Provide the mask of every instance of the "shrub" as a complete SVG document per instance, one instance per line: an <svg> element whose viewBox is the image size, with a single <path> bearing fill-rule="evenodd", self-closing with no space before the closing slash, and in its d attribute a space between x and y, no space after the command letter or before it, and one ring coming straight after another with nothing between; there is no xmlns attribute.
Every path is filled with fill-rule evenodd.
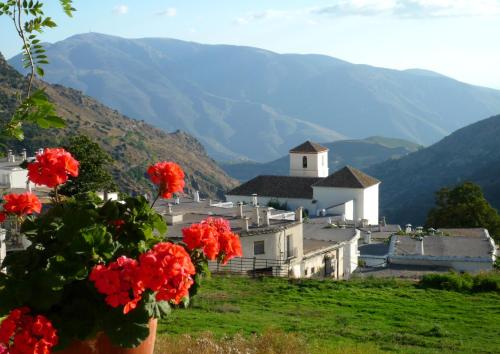
<svg viewBox="0 0 500 354"><path fill-rule="evenodd" d="M272 199L268 202L267 206L278 210L282 210L286 211L289 210L287 203L280 203L278 199Z"/></svg>
<svg viewBox="0 0 500 354"><path fill-rule="evenodd" d="M500 292L500 272L481 273L474 276L467 273L461 274L453 272L445 274L425 274L419 284L422 288L430 288L461 292L470 292L474 293L479 292L493 291Z"/></svg>

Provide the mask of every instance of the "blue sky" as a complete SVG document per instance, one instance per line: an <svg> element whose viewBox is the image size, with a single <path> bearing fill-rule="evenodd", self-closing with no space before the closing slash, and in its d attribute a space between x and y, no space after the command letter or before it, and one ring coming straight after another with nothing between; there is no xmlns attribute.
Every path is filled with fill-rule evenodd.
<svg viewBox="0 0 500 354"><path fill-rule="evenodd" d="M60 26L44 34L43 39L50 42L61 40L74 34L92 31L132 38L143 37L168 37L195 41L203 43L220 43L256 46L282 53L321 53L353 62L398 69L419 68L433 70L466 82L500 89L500 0L254 0L250 1L228 0L127 0L75 0L76 13L73 19L66 19L54 0L47 0L51 3L45 12L52 14ZM14 56L20 46L9 23L4 18L0 22L0 51L7 57Z"/></svg>

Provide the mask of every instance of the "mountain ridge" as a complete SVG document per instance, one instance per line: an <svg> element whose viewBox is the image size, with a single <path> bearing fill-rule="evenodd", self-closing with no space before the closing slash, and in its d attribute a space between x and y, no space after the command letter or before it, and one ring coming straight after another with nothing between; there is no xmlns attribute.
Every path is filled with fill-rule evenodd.
<svg viewBox="0 0 500 354"><path fill-rule="evenodd" d="M481 186L487 199L495 208L500 209L500 182L497 178L500 174L500 142L498 138L500 134L500 115L496 115L460 129L433 145L410 154L397 160L386 161L369 167L366 172L383 181L380 188L381 215L386 215L389 221L404 224L409 222L415 225L422 225L425 221L427 213L434 205L435 192L444 187L452 187L466 181L470 181Z"/></svg>
<svg viewBox="0 0 500 354"><path fill-rule="evenodd" d="M235 185L235 181L226 175L206 153L205 149L195 138L181 131L167 133L144 122L126 117L76 90L59 85L51 85L38 80L34 85L45 90L50 100L56 104L57 111L66 119L67 128L43 130L27 125L25 131L26 139L21 142L14 140L3 140L1 144L18 151L26 147L30 153L41 147L63 145L67 136L78 134L87 134L114 158L115 164L111 169L112 175L121 188L127 192L142 193L151 191L151 186L145 175L147 165L158 160L173 160L180 164L186 172L186 180L188 188L201 190L202 194L220 198L225 190ZM15 70L11 68L0 53L0 119L4 122L8 120L17 104L15 93L23 91L26 86L26 79Z"/></svg>
<svg viewBox="0 0 500 354"><path fill-rule="evenodd" d="M141 118L166 130L182 129L199 138L211 156L219 160L242 158L263 162L282 156L289 147L307 140L326 141L363 138L369 134L403 138L427 145L437 141L457 129L475 121L475 117L492 115L500 111L500 91L469 85L447 77L417 70L401 71L351 63L329 56L310 54L280 54L258 48L226 45L209 45L162 38L129 39L93 33L77 35L48 46L48 53L52 63L46 70L48 81L77 88L128 115ZM18 57L9 61L20 68Z"/></svg>
<svg viewBox="0 0 500 354"><path fill-rule="evenodd" d="M328 156L329 171L332 173L346 165L351 165L356 168L363 170L377 163L390 159L396 159L422 148L420 145L404 140L375 136L360 140L341 140L329 143L321 143L322 146L326 147L330 150ZM226 173L232 177L241 181L247 181L259 175L289 175L289 156L286 155L278 159L265 163L260 163L253 161L237 161L222 163L218 163Z"/></svg>

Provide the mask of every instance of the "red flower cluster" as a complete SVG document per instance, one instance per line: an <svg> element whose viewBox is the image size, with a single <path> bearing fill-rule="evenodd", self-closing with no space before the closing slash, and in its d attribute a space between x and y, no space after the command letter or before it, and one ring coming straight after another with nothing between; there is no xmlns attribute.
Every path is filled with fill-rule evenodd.
<svg viewBox="0 0 500 354"><path fill-rule="evenodd" d="M151 181L155 184L159 186L159 193L162 198L171 198L174 193L178 192L182 192L185 185L184 177L185 177L184 171L182 169L179 165L173 162L165 162L159 162L154 165L150 166L147 171L150 177Z"/></svg>
<svg viewBox="0 0 500 354"><path fill-rule="evenodd" d="M163 242L155 245L152 250L140 256L140 274L145 287L150 289L156 293L156 300L171 301L177 305L184 297L188 296L188 291L194 281L191 276L195 274L195 268L189 255L183 247L171 243Z"/></svg>
<svg viewBox="0 0 500 354"><path fill-rule="evenodd" d="M46 148L44 152L36 156L36 161L28 165L28 176L29 180L38 185L45 185L50 188L53 188L66 182L70 176L77 177L79 172L79 162L68 152L61 148Z"/></svg>
<svg viewBox="0 0 500 354"><path fill-rule="evenodd" d="M0 353L19 354L49 354L53 346L57 345L58 339L57 333L52 324L46 317L39 315L34 317L29 314L30 309L25 307L12 310L8 316L0 325Z"/></svg>
<svg viewBox="0 0 500 354"><path fill-rule="evenodd" d="M3 206L3 213L10 214L14 214L18 216L31 214L36 213L40 213L42 206L41 202L36 195L32 193L27 192L20 194L9 194L4 196L3 198L5 202Z"/></svg>
<svg viewBox="0 0 500 354"><path fill-rule="evenodd" d="M182 230L183 236L183 240L189 250L201 249L209 260L214 260L218 258L225 264L234 257L242 257L242 251L239 237L231 231L230 225L228 221L222 218L213 218L209 217L198 224L194 224L189 227Z"/></svg>
<svg viewBox="0 0 500 354"><path fill-rule="evenodd" d="M170 243L159 243L151 250L141 255L138 262L123 256L106 266L98 264L92 271L89 278L94 282L98 291L106 295L105 301L112 307L124 306L123 313L126 314L136 307L141 298L142 293L148 288L156 293L156 300L173 301L176 305L187 295L190 287L193 283L191 276L195 274L195 269L188 254L183 247Z"/></svg>
<svg viewBox="0 0 500 354"><path fill-rule="evenodd" d="M94 267L90 274L89 279L94 282L98 291L106 295L105 301L112 307L124 306L123 312L126 314L137 306L137 304L141 299L141 295L144 289L139 280L138 271L138 261L123 256L106 266L102 265L98 265Z"/></svg>

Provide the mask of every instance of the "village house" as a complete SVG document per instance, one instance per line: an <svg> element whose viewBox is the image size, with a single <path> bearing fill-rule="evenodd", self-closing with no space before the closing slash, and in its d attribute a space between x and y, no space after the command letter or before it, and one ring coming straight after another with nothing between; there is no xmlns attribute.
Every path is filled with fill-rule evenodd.
<svg viewBox="0 0 500 354"><path fill-rule="evenodd" d="M430 234L412 235L394 235L391 239L388 252L388 263L398 265L427 266L446 268L461 272L467 272L476 273L482 271L488 271L492 270L496 259L496 245L486 229L482 228L475 229L441 229L439 235L434 233Z"/></svg>
<svg viewBox="0 0 500 354"><path fill-rule="evenodd" d="M196 192L194 198L179 198L167 204L163 203L158 208L169 225L168 238L182 238L182 229L211 216L224 218L230 222L232 230L240 236L244 257L234 259L224 266L211 262L210 267L214 270L251 274L264 274L299 278L304 277L326 277L336 279L347 279L358 266L357 253L359 231L354 228L337 229L330 225L327 218L319 218L314 222L304 222L302 207L293 212L278 210L267 207L261 207L258 203L245 205L241 203L236 205L231 202L214 202L200 199Z"/></svg>
<svg viewBox="0 0 500 354"><path fill-rule="evenodd" d="M305 213L312 216L330 216L337 220L358 225L379 225L379 187L380 181L352 167L347 166L329 175L328 158L328 149L314 142L306 141L306 142L290 150L290 176L259 176L226 193L226 200L235 203L252 203L257 195L261 205L266 205L271 202L286 206L292 210L303 206Z"/></svg>

